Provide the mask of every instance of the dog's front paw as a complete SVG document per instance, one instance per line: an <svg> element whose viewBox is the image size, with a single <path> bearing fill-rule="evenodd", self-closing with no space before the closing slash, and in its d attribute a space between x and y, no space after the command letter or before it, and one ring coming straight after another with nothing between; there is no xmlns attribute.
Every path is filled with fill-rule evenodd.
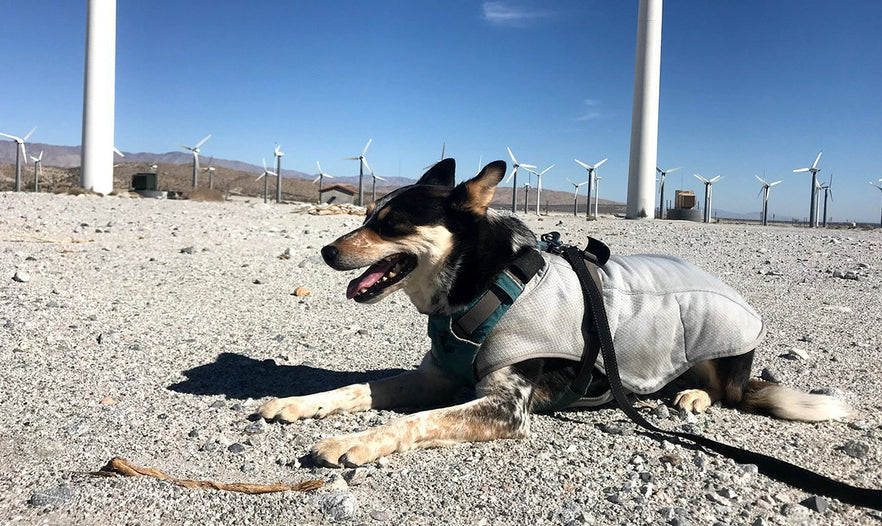
<svg viewBox="0 0 882 526"><path fill-rule="evenodd" d="M315 409L304 403L301 397L291 397L287 398L274 399L262 405L257 411L258 415L267 420L276 420L290 423L300 419L314 417L316 412Z"/></svg>
<svg viewBox="0 0 882 526"><path fill-rule="evenodd" d="M322 440L313 447L311 451L312 457L317 464L326 467L357 467L374 461L380 456L376 450L372 448L361 437L351 436L333 437Z"/></svg>
<svg viewBox="0 0 882 526"><path fill-rule="evenodd" d="M706 391L699 389L692 389L679 392L676 396L673 404L680 409L688 411L693 411L697 413L704 413L712 403L710 396Z"/></svg>

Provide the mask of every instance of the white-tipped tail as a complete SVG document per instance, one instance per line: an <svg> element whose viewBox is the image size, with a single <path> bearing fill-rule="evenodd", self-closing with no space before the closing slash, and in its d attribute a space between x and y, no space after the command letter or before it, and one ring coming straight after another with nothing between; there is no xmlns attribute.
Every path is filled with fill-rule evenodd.
<svg viewBox="0 0 882 526"><path fill-rule="evenodd" d="M812 422L836 419L846 417L854 412L848 405L836 398L824 395L808 394L774 384L755 380L750 380L740 406L745 409L761 410L781 419Z"/></svg>

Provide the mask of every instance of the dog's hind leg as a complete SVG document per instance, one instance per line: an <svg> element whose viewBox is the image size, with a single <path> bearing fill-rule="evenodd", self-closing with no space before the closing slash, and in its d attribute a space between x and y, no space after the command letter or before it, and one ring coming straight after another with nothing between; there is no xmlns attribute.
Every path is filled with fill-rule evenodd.
<svg viewBox="0 0 882 526"><path fill-rule="evenodd" d="M314 446L311 456L321 465L330 467L359 466L395 452L401 452L419 448L438 447L464 442L485 441L503 438L522 438L529 434L529 418L527 407L531 389L528 383L520 377L510 374L501 385L491 385L480 398L461 405L421 412L395 420L385 425L357 433L325 439ZM496 371L483 380L489 379L500 372Z"/></svg>
<svg viewBox="0 0 882 526"><path fill-rule="evenodd" d="M710 360L701 362L690 369L687 374L697 384L697 388L680 391L674 399L674 405L680 409L702 413L715 402L722 400L726 405L737 406L741 401L750 376L754 352L750 351L741 355Z"/></svg>
<svg viewBox="0 0 882 526"><path fill-rule="evenodd" d="M306 418L321 418L334 414L403 406L423 406L432 405L451 399L461 385L445 375L427 355L418 369L380 380L361 384L355 384L324 392L308 395L274 399L262 405L257 412L263 418L291 422Z"/></svg>

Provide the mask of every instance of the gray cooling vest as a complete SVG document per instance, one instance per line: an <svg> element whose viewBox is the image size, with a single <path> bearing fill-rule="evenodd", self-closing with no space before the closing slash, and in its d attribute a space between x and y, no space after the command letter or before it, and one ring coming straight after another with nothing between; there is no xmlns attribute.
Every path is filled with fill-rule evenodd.
<svg viewBox="0 0 882 526"><path fill-rule="evenodd" d="M631 393L646 394L657 391L694 365L705 360L742 354L755 348L763 338L765 330L761 318L734 289L697 267L677 258L655 255L612 256L606 264L598 268L603 287L602 291L623 385ZM580 327L583 322L584 304L580 284L574 271L562 257L542 252L546 265L531 280L480 346L474 361L474 370L477 380L496 370L531 358L561 358L580 361L585 345ZM598 357L596 367L604 371L602 357ZM433 341L433 354L438 354L438 345Z"/></svg>

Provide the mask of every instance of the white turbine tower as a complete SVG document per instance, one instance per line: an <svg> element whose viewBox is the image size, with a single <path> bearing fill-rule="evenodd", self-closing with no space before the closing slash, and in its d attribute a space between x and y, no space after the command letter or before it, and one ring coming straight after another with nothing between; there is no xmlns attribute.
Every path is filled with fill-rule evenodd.
<svg viewBox="0 0 882 526"><path fill-rule="evenodd" d="M371 202L375 202L376 188L376 182L377 180L384 181L386 179L375 175L373 170L371 168L370 173L372 179Z"/></svg>
<svg viewBox="0 0 882 526"><path fill-rule="evenodd" d="M189 146L182 144L180 146L187 150L191 151L193 155L192 187L196 188L198 184L199 156L200 148L212 135L209 134L194 146Z"/></svg>
<svg viewBox="0 0 882 526"><path fill-rule="evenodd" d="M594 184L595 171L609 159L605 158L591 166L575 158L575 162L587 170L587 181L588 185L587 192L587 202L586 217L590 217L592 188Z"/></svg>
<svg viewBox="0 0 882 526"><path fill-rule="evenodd" d="M882 192L882 186L872 182L868 182L870 184L878 189ZM882 210L880 210L880 227L882 227ZM882 194L880 194L880 209L882 209ZM882 179L879 179L880 182L882 182Z"/></svg>
<svg viewBox="0 0 882 526"><path fill-rule="evenodd" d="M541 177L556 165L552 164L540 172L537 172L531 169L526 168L528 172L529 172L537 177L536 194L536 214L540 216L541 187L542 189L541 181ZM529 180L528 183L529 186Z"/></svg>
<svg viewBox="0 0 882 526"><path fill-rule="evenodd" d="M665 209L664 192L666 176L667 174L672 173L679 170L683 168L682 166L673 168L667 170L663 170L657 166L656 169L660 176L659 185L659 208L658 219L664 219L665 215Z"/></svg>
<svg viewBox="0 0 882 526"><path fill-rule="evenodd" d="M27 162L27 156L25 146L25 142L37 127L33 127L24 137L19 137L4 133L0 133L1 136L11 139L17 144L16 153L15 183L14 190L17 192L21 191L21 165L22 161Z"/></svg>
<svg viewBox="0 0 882 526"><path fill-rule="evenodd" d="M595 178L595 204L594 217L599 219L599 185L602 177L598 175Z"/></svg>
<svg viewBox="0 0 882 526"><path fill-rule="evenodd" d="M360 156L352 157L347 157L342 159L347 160L359 160L359 173L358 196L357 206L363 206L363 183L364 169L366 168L370 173L370 167L366 160L365 154L372 140L372 137L366 144Z"/></svg>
<svg viewBox="0 0 882 526"><path fill-rule="evenodd" d="M815 160L809 168L804 168L793 170L794 173L799 173L810 172L812 176L809 224L810 227L817 227L817 175L821 170L816 167L823 152L821 150Z"/></svg>
<svg viewBox="0 0 882 526"><path fill-rule="evenodd" d="M42 149L38 157L30 156L30 157L34 162L34 192L38 192L39 180L39 175L42 171L42 160L43 152Z"/></svg>
<svg viewBox="0 0 882 526"><path fill-rule="evenodd" d="M833 175L831 172L830 178L827 184L820 186L820 189L824 191L823 219L822 222L823 227L826 228L827 226L827 211L828 197L831 202L833 200L832 189L832 181Z"/></svg>
<svg viewBox="0 0 882 526"><path fill-rule="evenodd" d="M211 156L207 167L203 168L203 171L208 174L209 180L209 189L214 189L214 173L216 169L212 166L213 160L213 156Z"/></svg>
<svg viewBox="0 0 882 526"><path fill-rule="evenodd" d="M282 193L281 159L285 154L280 151L280 146L277 144L274 150L274 155L276 159L277 187L276 185L276 202L281 203Z"/></svg>
<svg viewBox="0 0 882 526"><path fill-rule="evenodd" d="M530 168L536 168L535 165L524 164L517 161L510 148L506 147L513 163L513 170L505 182L507 182L513 179L512 188L512 212L516 213L517 186L517 172L520 167L527 169Z"/></svg>
<svg viewBox="0 0 882 526"><path fill-rule="evenodd" d="M578 190L582 185L587 184L587 180L577 184L568 179L566 180L574 186L574 207L573 211L575 216L577 216L577 206Z"/></svg>
<svg viewBox="0 0 882 526"><path fill-rule="evenodd" d="M719 175L709 180L698 174L694 174L695 177L705 184L705 198L704 223L710 223L712 219L711 211L712 209L712 185L723 177Z"/></svg>
<svg viewBox="0 0 882 526"><path fill-rule="evenodd" d="M756 179L761 182L762 186L760 193L764 194L763 200L762 219L762 225L767 226L768 200L769 198L770 188L782 182L781 180L770 183L761 178L755 174Z"/></svg>
<svg viewBox="0 0 882 526"><path fill-rule="evenodd" d="M116 0L87 0L87 18L84 79L80 179L81 186L87 190L106 195L113 191L113 160L115 96L116 28Z"/></svg>
<svg viewBox="0 0 882 526"><path fill-rule="evenodd" d="M322 172L319 161L316 161L317 168L318 170L318 174L316 178L312 181L314 185L317 181L319 185L319 202L321 202L321 195L323 179L324 177L333 178L333 176Z"/></svg>
<svg viewBox="0 0 882 526"><path fill-rule="evenodd" d="M266 204L268 201L268 176L274 176L278 175L275 172L268 170L264 157L263 162L263 169L264 167L263 173L255 180L258 181L262 178L264 181L264 203Z"/></svg>

